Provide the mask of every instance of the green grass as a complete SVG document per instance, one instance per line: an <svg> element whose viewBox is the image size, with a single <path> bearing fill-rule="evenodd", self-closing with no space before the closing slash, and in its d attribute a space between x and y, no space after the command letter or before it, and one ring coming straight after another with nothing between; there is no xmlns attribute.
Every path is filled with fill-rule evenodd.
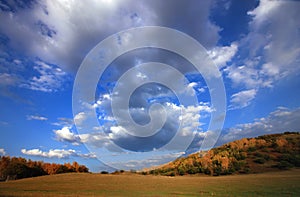
<svg viewBox="0 0 300 197"><path fill-rule="evenodd" d="M178 177L131 175L126 174L120 175L83 174L64 174L31 178L14 181L0 183L0 196L300 196L300 169L294 169L294 170L275 172L260 174L239 175L215 177L205 176L188 176Z"/></svg>

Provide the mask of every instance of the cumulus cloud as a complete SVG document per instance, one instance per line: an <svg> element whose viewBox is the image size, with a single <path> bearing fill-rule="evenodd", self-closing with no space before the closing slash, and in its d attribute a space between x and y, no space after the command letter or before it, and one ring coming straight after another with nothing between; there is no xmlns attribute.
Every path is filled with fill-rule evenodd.
<svg viewBox="0 0 300 197"><path fill-rule="evenodd" d="M121 121L119 125L113 117L108 114L103 114L99 116L100 125L96 126L91 129L84 129L86 122L79 126L83 128L79 134L75 134L70 127L64 127L59 130L55 130L56 139L76 145L83 143L93 147L97 150L97 148L104 148L112 152L122 152L122 149L140 152L154 150L152 149L157 149L166 144L177 134L179 136L185 139L191 139L198 132L202 131L201 126L204 124L200 122L200 117L210 113L215 110L209 106L209 103L201 103L197 106L187 106L177 105L171 102L162 103L163 108L152 109L151 112L152 116L161 117L161 113L166 113L167 118L162 126L148 137L135 137L140 135L141 130L135 129L134 125ZM149 120L149 111L143 107L136 107L134 108L130 108L130 115L137 124L147 124ZM107 107L106 102L110 99L101 97L102 99L97 102L97 108ZM173 151L177 151L179 147L174 146L167 148ZM88 122L91 117L89 114L85 114L85 120ZM89 108L95 104L88 105L86 104L83 105ZM178 142L179 146L183 142Z"/></svg>
<svg viewBox="0 0 300 197"><path fill-rule="evenodd" d="M80 137L72 132L71 133L71 129L72 128L64 126L66 127L63 127L63 128L59 130L55 130L54 132L56 136L57 140L62 141L64 141L72 143L74 145L79 145L79 143L81 143Z"/></svg>
<svg viewBox="0 0 300 197"><path fill-rule="evenodd" d="M76 124L81 125L84 121L85 120L88 118L86 116L88 115L84 112L79 112L79 113L75 115L74 120L76 123Z"/></svg>
<svg viewBox="0 0 300 197"><path fill-rule="evenodd" d="M236 109L243 108L249 105L251 101L255 98L257 91L258 90L252 89L248 90L241 91L232 95L230 100L231 104L230 103L229 109Z"/></svg>
<svg viewBox="0 0 300 197"><path fill-rule="evenodd" d="M4 149L2 148L0 148L0 155L5 155L6 153Z"/></svg>
<svg viewBox="0 0 300 197"><path fill-rule="evenodd" d="M72 156L75 157L91 158L95 158L96 157L95 154L91 153L84 154L78 153L75 150L71 149L66 150L64 149L51 149L48 151L43 151L39 149L29 149L31 150L22 149L21 152L26 155L43 157L52 158L60 158L60 159L64 158L68 158Z"/></svg>
<svg viewBox="0 0 300 197"><path fill-rule="evenodd" d="M198 40L205 46L210 47L214 46L219 37L218 33L220 29L209 20L209 10L211 5L211 1L191 1L187 2L177 1L147 1L117 0L113 1L90 1L83 3L79 2L41 1L37 2L33 1L28 6L21 6L17 3L7 2L2 3L0 16L3 22L0 25L0 31L9 38L8 46L15 50L32 57L38 57L43 60L60 66L67 70L75 71L78 67L88 51L104 38L113 33L132 27L147 25L160 25L183 30ZM82 10L89 10L83 15ZM172 16L186 16L175 18Z"/></svg>
<svg viewBox="0 0 300 197"><path fill-rule="evenodd" d="M163 126L156 131L151 136L145 137L135 137L141 135L139 129L136 129L134 125L123 122L119 125L115 123L108 125L104 125L96 130L87 134L81 134L79 135L82 141L86 143L91 143L95 146L100 147L111 148L112 142L118 146L125 149L139 152L142 151L149 151L155 149L157 149L166 144L176 135L180 136L181 140L193 138L194 135L201 130L202 123L200 121L201 114L211 113L214 110L206 103L202 103L202 105L196 106L178 106L172 103L166 103L162 106L165 108L159 108L151 112L152 114L156 114L160 117L159 113L163 110L167 117ZM136 108L130 110L132 118L139 124L146 120L149 115L144 108ZM182 142L175 143L180 147L173 146L167 147L172 151L180 149Z"/></svg>
<svg viewBox="0 0 300 197"><path fill-rule="evenodd" d="M43 116L32 115L28 115L27 118L27 120L36 120L45 121L49 119Z"/></svg>

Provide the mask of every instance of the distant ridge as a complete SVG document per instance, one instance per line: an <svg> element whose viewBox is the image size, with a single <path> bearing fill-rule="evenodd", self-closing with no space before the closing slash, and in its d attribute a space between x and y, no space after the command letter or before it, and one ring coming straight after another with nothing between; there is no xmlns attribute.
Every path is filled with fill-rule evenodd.
<svg viewBox="0 0 300 197"><path fill-rule="evenodd" d="M299 132L287 132L280 134L275 134L265 135L253 138L245 138L231 142L205 152L199 152L191 154L188 156L183 158L179 158L172 162L160 166L155 169L145 170L141 173L145 174L164 175L170 176L192 174L204 174L217 176L222 175L244 173L257 173L269 171L284 170L296 167L300 167L300 136Z"/></svg>

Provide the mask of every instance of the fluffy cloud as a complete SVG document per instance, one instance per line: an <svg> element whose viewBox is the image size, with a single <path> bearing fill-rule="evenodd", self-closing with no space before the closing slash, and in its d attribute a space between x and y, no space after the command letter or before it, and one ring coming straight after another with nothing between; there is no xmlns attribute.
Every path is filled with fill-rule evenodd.
<svg viewBox="0 0 300 197"><path fill-rule="evenodd" d="M257 91L258 90L252 89L248 90L241 91L232 95L230 100L231 104L229 107L229 109L234 109L243 108L249 105L251 101L255 98Z"/></svg>
<svg viewBox="0 0 300 197"><path fill-rule="evenodd" d="M258 87L263 86L264 83L262 78L260 78L258 70L248 65L238 66L231 66L224 69L225 73L227 73L227 77L229 77L232 81L234 86L240 86L248 88L254 88Z"/></svg>
<svg viewBox="0 0 300 197"><path fill-rule="evenodd" d="M63 128L59 130L55 130L54 132L56 136L57 140L62 141L70 142L71 143L74 145L79 145L79 143L81 143L80 137L72 132L71 131L70 127L63 127Z"/></svg>
<svg viewBox="0 0 300 197"><path fill-rule="evenodd" d="M300 126L299 122L300 118L300 107L292 110L284 107L279 107L278 109L272 112L266 117L260 118L251 123L241 124L237 125L223 133L220 139L218 144L222 144L231 141L247 137L247 138L254 137L261 135L276 133L282 133L286 131L300 131Z"/></svg>
<svg viewBox="0 0 300 197"><path fill-rule="evenodd" d="M28 115L27 118L27 120L37 120L44 121L48 120L48 118L41 116L32 115Z"/></svg>
<svg viewBox="0 0 300 197"><path fill-rule="evenodd" d="M233 87L236 88L236 87L259 90L260 88L271 87L280 82L281 79L294 76L300 72L298 64L300 60L300 39L299 34L300 22L298 19L300 16L299 10L300 6L299 2L293 1L283 1L261 0L258 6L252 10L248 11L248 15L252 17L248 25L249 31L247 35L237 42L239 46L236 56L235 62L225 68L224 72L229 79L233 82ZM254 91L251 95L248 96L249 100L254 95ZM237 98L235 94L232 98L233 99Z"/></svg>
<svg viewBox="0 0 300 197"><path fill-rule="evenodd" d="M48 151L43 151L39 149L32 149L30 150L22 149L21 152L26 155L35 156L45 157L50 158L55 158L53 157L60 158L68 158L72 156L75 157L91 158L95 158L96 156L92 153L85 154L77 153L75 150L71 149L66 150L64 149L51 149L47 152Z"/></svg>
<svg viewBox="0 0 300 197"><path fill-rule="evenodd" d="M226 63L231 61L231 60L235 55L238 50L238 47L236 43L232 43L230 46L216 47L215 47L211 50L208 51L208 53L216 65L220 68L226 66Z"/></svg>
<svg viewBox="0 0 300 197"><path fill-rule="evenodd" d="M218 33L220 29L209 20L209 10L211 5L211 1L191 1L187 2L177 1L137 1L128 0L100 1L90 1L84 3L80 2L66 1L41 1L37 2L33 1L29 4L25 6L13 1L9 2L3 2L0 7L1 11L0 16L3 22L0 25L0 32L9 38L8 46L18 52L20 52L32 57L38 57L43 60L61 66L65 69L75 71L78 67L88 51L104 38L113 33L132 27L147 25L159 25L184 30L207 47L213 47L219 38ZM174 17L172 16L186 16L184 17ZM86 11L83 16L82 10Z"/></svg>
<svg viewBox="0 0 300 197"><path fill-rule="evenodd" d="M0 155L5 155L6 153L4 149L2 148L0 148Z"/></svg>
<svg viewBox="0 0 300 197"><path fill-rule="evenodd" d="M74 120L76 123L76 124L81 125L84 121L85 120L88 118L86 116L88 115L84 112L79 112L79 113L75 115Z"/></svg>
<svg viewBox="0 0 300 197"><path fill-rule="evenodd" d="M100 126L86 133L82 133L77 135L72 134L69 138L70 138L69 142L78 142L77 137L81 139L80 143L86 143L94 147L105 148L114 152L120 152L120 147L126 150L137 151L137 152L144 151L148 151L162 147L170 141L176 133L182 141L174 144L179 144L179 147L173 146L167 148L173 151L179 149L183 141L188 139L192 139L195 134L201 130L202 123L200 121L201 114L209 114L214 110L206 103L201 103L201 105L195 106L178 106L172 103L168 103L163 104L163 108L152 109L150 113L154 116L161 117L161 113L165 113L166 119L163 125L156 130L152 128L154 132L150 137L135 137L140 135L141 130L135 128L135 124L130 124L125 121L121 120L120 124L116 124L116 122L107 122ZM148 112L142 107L138 108L130 108L130 113L136 124L148 123L146 120L150 121ZM63 139L67 139L66 135ZM97 106L101 108L101 105ZM105 119L105 116L101 118ZM155 124L156 126L161 124Z"/></svg>

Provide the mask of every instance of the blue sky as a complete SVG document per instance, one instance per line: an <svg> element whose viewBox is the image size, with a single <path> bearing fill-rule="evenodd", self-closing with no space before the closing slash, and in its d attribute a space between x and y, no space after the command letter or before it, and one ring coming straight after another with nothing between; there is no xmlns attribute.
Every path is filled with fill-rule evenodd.
<svg viewBox="0 0 300 197"><path fill-rule="evenodd" d="M133 27L160 26L171 28L187 34L201 44L219 71L226 92L226 115L220 136L215 139L217 145L245 137L252 137L265 134L300 130L300 76L300 23L299 18L300 3L296 1L251 1L226 0L218 1L209 0L201 1L157 1L110 0L88 1L16 1L0 1L0 155L19 156L36 160L62 163L76 161L85 165L93 171L108 170L112 168L139 169L168 162L179 156L199 150L205 138L212 139L215 131L208 129L212 114L216 110L211 100L211 93L203 75L193 68L192 64L174 52L155 48L145 48L133 50L119 56L107 66L96 86L95 96L87 102L74 102L74 82L81 64L95 46L109 36ZM139 137L141 129L131 122L127 122L123 107L127 107L130 115L135 123L145 125L152 122L154 127L162 124L156 133L150 136ZM115 94L114 89L119 84L119 91L125 91L136 84L140 85L133 92L127 104L124 98ZM181 73L185 80L174 77L172 72L161 65L140 66L150 62L160 62L171 66ZM181 103L178 95L185 94L197 99L197 103L192 105ZM82 109L88 109L96 112L98 126L93 126L87 122L92 115ZM140 84L147 79L161 79L175 87L170 89L166 84L156 83ZM180 134L176 145L165 146L175 137L177 130ZM134 43L136 39L119 36L115 38L122 44L128 39ZM120 116L114 116L112 102L117 106L115 111ZM84 83L89 88L91 79L87 77ZM189 142L187 148L181 147L181 142ZM127 73L127 78L120 82L119 79Z"/></svg>

